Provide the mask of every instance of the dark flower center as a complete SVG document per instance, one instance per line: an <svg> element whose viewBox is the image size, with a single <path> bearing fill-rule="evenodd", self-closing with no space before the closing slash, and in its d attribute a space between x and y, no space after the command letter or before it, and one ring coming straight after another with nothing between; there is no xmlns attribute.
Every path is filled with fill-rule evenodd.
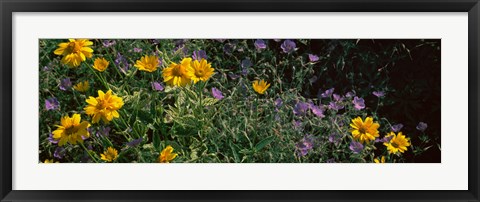
<svg viewBox="0 0 480 202"><path fill-rule="evenodd" d="M391 145L396 148L400 147L399 146L399 144L397 142L393 141L392 141Z"/></svg>
<svg viewBox="0 0 480 202"><path fill-rule="evenodd" d="M70 136L71 135L72 135L78 132L78 128L73 126L69 127L65 129L65 133Z"/></svg>
<svg viewBox="0 0 480 202"><path fill-rule="evenodd" d="M200 69L201 70L197 70L195 73L196 76L199 77L203 77L204 75L204 71Z"/></svg>
<svg viewBox="0 0 480 202"><path fill-rule="evenodd" d="M67 48L68 52L72 53L76 53L80 52L81 48L81 47L78 43L74 42L71 42L69 43Z"/></svg>
<svg viewBox="0 0 480 202"><path fill-rule="evenodd" d="M367 133L367 128L363 126L362 126L358 129L361 134L363 134Z"/></svg>
<svg viewBox="0 0 480 202"><path fill-rule="evenodd" d="M180 65L177 65L177 66L173 68L172 73L172 75L178 77L182 77L183 75L182 69L181 69Z"/></svg>

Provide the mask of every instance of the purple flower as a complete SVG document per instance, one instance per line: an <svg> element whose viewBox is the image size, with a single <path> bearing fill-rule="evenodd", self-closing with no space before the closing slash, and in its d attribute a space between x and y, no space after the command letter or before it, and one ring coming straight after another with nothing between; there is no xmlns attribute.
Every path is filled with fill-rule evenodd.
<svg viewBox="0 0 480 202"><path fill-rule="evenodd" d="M309 104L304 102L297 102L293 109L294 115L298 116L302 115L306 115L305 114L309 108Z"/></svg>
<svg viewBox="0 0 480 202"><path fill-rule="evenodd" d="M275 102L275 106L276 108L280 108L283 104L283 100L281 98L277 98L274 102Z"/></svg>
<svg viewBox="0 0 480 202"><path fill-rule="evenodd" d="M54 157L58 159L62 159L64 156L66 152L66 150L62 147L57 147L54 152Z"/></svg>
<svg viewBox="0 0 480 202"><path fill-rule="evenodd" d="M346 97L350 98L351 97L355 96L355 93L353 92L347 92L345 96Z"/></svg>
<svg viewBox="0 0 480 202"><path fill-rule="evenodd" d="M257 50L265 49L266 47L266 46L265 42L261 39L257 39L254 44Z"/></svg>
<svg viewBox="0 0 480 202"><path fill-rule="evenodd" d="M214 87L212 89L212 93L213 97L214 97L219 100L223 99L224 97L221 91Z"/></svg>
<svg viewBox="0 0 480 202"><path fill-rule="evenodd" d="M105 48L107 48L111 46L116 44L116 41L114 40L103 40L103 42L102 43Z"/></svg>
<svg viewBox="0 0 480 202"><path fill-rule="evenodd" d="M394 137L392 136L387 136L383 138L384 140L384 142L390 142L390 140Z"/></svg>
<svg viewBox="0 0 480 202"><path fill-rule="evenodd" d="M319 60L319 57L316 55L312 54L308 54L309 60L311 62L315 62Z"/></svg>
<svg viewBox="0 0 480 202"><path fill-rule="evenodd" d="M323 107L314 105L313 104L309 106L309 107L314 115L315 115L320 118L324 118L325 117L324 113L325 109Z"/></svg>
<svg viewBox="0 0 480 202"><path fill-rule="evenodd" d="M158 82L154 81L156 82L151 82L152 89L156 91L163 91L164 89L163 84L162 86L160 82Z"/></svg>
<svg viewBox="0 0 480 202"><path fill-rule="evenodd" d="M281 48L282 49L284 53L291 53L295 51L296 50L296 46L295 42L294 42L290 40L286 40L282 43Z"/></svg>
<svg viewBox="0 0 480 202"><path fill-rule="evenodd" d="M241 61L242 72L242 75L246 76L248 73L248 68L252 66L252 62L247 58Z"/></svg>
<svg viewBox="0 0 480 202"><path fill-rule="evenodd" d="M345 107L339 104L336 103L338 102L331 101L329 104L329 108L333 110L337 111L344 108Z"/></svg>
<svg viewBox="0 0 480 202"><path fill-rule="evenodd" d="M337 94L333 94L333 97L336 102L342 102L343 101L343 97Z"/></svg>
<svg viewBox="0 0 480 202"><path fill-rule="evenodd" d="M356 154L360 153L363 150L364 146L359 142L353 141L351 142L349 147L352 152Z"/></svg>
<svg viewBox="0 0 480 202"><path fill-rule="evenodd" d="M54 110L59 108L59 102L56 97L52 97L45 100L45 107L47 111Z"/></svg>
<svg viewBox="0 0 480 202"><path fill-rule="evenodd" d="M50 67L46 66L44 66L42 70L45 71L49 71L50 69Z"/></svg>
<svg viewBox="0 0 480 202"><path fill-rule="evenodd" d="M397 125L392 125L391 128L392 131L396 133L400 131L403 127L403 124L395 124Z"/></svg>
<svg viewBox="0 0 480 202"><path fill-rule="evenodd" d="M363 100L363 98L359 98L355 96L353 101L354 107L355 109L360 110L365 108L364 98Z"/></svg>
<svg viewBox="0 0 480 202"><path fill-rule="evenodd" d="M59 141L54 138L52 133L49 133L49 137L47 138L49 142L53 144L57 144L58 142Z"/></svg>
<svg viewBox="0 0 480 202"><path fill-rule="evenodd" d="M108 137L109 133L111 130L111 128L107 126L108 127L101 126L97 132L96 135L98 137L102 136L107 137Z"/></svg>
<svg viewBox="0 0 480 202"><path fill-rule="evenodd" d="M331 88L325 91L325 92L321 94L321 97L326 98L331 96L334 90L334 88Z"/></svg>
<svg viewBox="0 0 480 202"><path fill-rule="evenodd" d="M226 44L225 44L223 49L224 53L228 54L229 55L233 52L234 48L234 45L233 45L229 43L228 43Z"/></svg>
<svg viewBox="0 0 480 202"><path fill-rule="evenodd" d="M335 133L330 134L328 138L329 142L336 144L339 144L342 138L342 135L338 133L334 132Z"/></svg>
<svg viewBox="0 0 480 202"><path fill-rule="evenodd" d="M140 144L143 140L143 138L137 138L139 139L135 139L127 143L126 145L130 147L134 147Z"/></svg>
<svg viewBox="0 0 480 202"><path fill-rule="evenodd" d="M373 141L376 143L380 142L385 143L390 142L390 140L394 137L392 136L386 136L384 137L380 139L381 138L377 138Z"/></svg>
<svg viewBox="0 0 480 202"><path fill-rule="evenodd" d="M307 134L301 141L296 144L297 154L300 156L304 156L308 154L308 151L312 149L313 147L313 137L311 135Z"/></svg>
<svg viewBox="0 0 480 202"><path fill-rule="evenodd" d="M419 122L419 123L416 127L416 129L423 132L427 129L428 125L427 124L423 122Z"/></svg>
<svg viewBox="0 0 480 202"><path fill-rule="evenodd" d="M333 158L329 159L328 160L327 158L326 163L335 163L335 159Z"/></svg>
<svg viewBox="0 0 480 202"><path fill-rule="evenodd" d="M137 53L142 52L142 49L140 48L136 48L136 47L132 50Z"/></svg>
<svg viewBox="0 0 480 202"><path fill-rule="evenodd" d="M119 53L117 53L117 56L114 62L115 63L115 67L116 65L120 70L122 72L125 74L128 71L129 67L127 59L124 57Z"/></svg>
<svg viewBox="0 0 480 202"><path fill-rule="evenodd" d="M60 85L59 88L63 91L67 91L70 87L71 89L72 84L70 78L66 78L60 81Z"/></svg>
<svg viewBox="0 0 480 202"><path fill-rule="evenodd" d="M252 62L247 58L241 61L241 67L244 68L248 68L252 66Z"/></svg>
<svg viewBox="0 0 480 202"><path fill-rule="evenodd" d="M201 61L201 59L203 59L207 60L208 58L206 53L207 52L203 50L199 50L197 51L193 51L192 58L195 60Z"/></svg>
<svg viewBox="0 0 480 202"><path fill-rule="evenodd" d="M385 96L385 92L381 91L374 91L372 94L379 98L384 97Z"/></svg>

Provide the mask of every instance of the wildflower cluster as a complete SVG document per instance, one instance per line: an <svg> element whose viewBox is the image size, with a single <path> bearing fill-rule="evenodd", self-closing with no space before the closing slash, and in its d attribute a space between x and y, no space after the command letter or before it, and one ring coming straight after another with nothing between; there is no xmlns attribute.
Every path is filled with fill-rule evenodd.
<svg viewBox="0 0 480 202"><path fill-rule="evenodd" d="M332 74L329 66L345 65L345 56L332 59L335 55L335 40L319 51L317 43L323 40L251 40L219 39L143 40L123 39L109 40L71 39L67 40L41 39L40 44L40 163L64 162L145 163L195 162L199 163L222 162L286 162L349 163L358 162L381 163L411 162L439 142L429 134L430 129L423 120L413 122L389 117L388 113L380 112L384 106L392 104L390 96L396 92L389 87L388 79L377 86L372 85L367 88L362 80L354 80L355 74L345 76L349 84L336 82L340 74ZM374 71L372 79L381 71Z"/></svg>

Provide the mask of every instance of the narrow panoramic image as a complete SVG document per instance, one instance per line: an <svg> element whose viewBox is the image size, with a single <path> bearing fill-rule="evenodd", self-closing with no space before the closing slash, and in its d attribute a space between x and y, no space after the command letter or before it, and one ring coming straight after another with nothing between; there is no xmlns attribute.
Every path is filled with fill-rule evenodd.
<svg viewBox="0 0 480 202"><path fill-rule="evenodd" d="M39 163L441 163L441 39L39 39Z"/></svg>

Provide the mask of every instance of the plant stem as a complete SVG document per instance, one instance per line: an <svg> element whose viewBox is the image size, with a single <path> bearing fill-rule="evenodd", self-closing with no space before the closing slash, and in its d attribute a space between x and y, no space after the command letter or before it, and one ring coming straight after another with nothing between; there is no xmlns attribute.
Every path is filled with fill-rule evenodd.
<svg viewBox="0 0 480 202"><path fill-rule="evenodd" d="M85 150L92 160L96 163L98 163L98 162L94 156L92 156L88 149L87 149L83 143L80 143L81 147Z"/></svg>

